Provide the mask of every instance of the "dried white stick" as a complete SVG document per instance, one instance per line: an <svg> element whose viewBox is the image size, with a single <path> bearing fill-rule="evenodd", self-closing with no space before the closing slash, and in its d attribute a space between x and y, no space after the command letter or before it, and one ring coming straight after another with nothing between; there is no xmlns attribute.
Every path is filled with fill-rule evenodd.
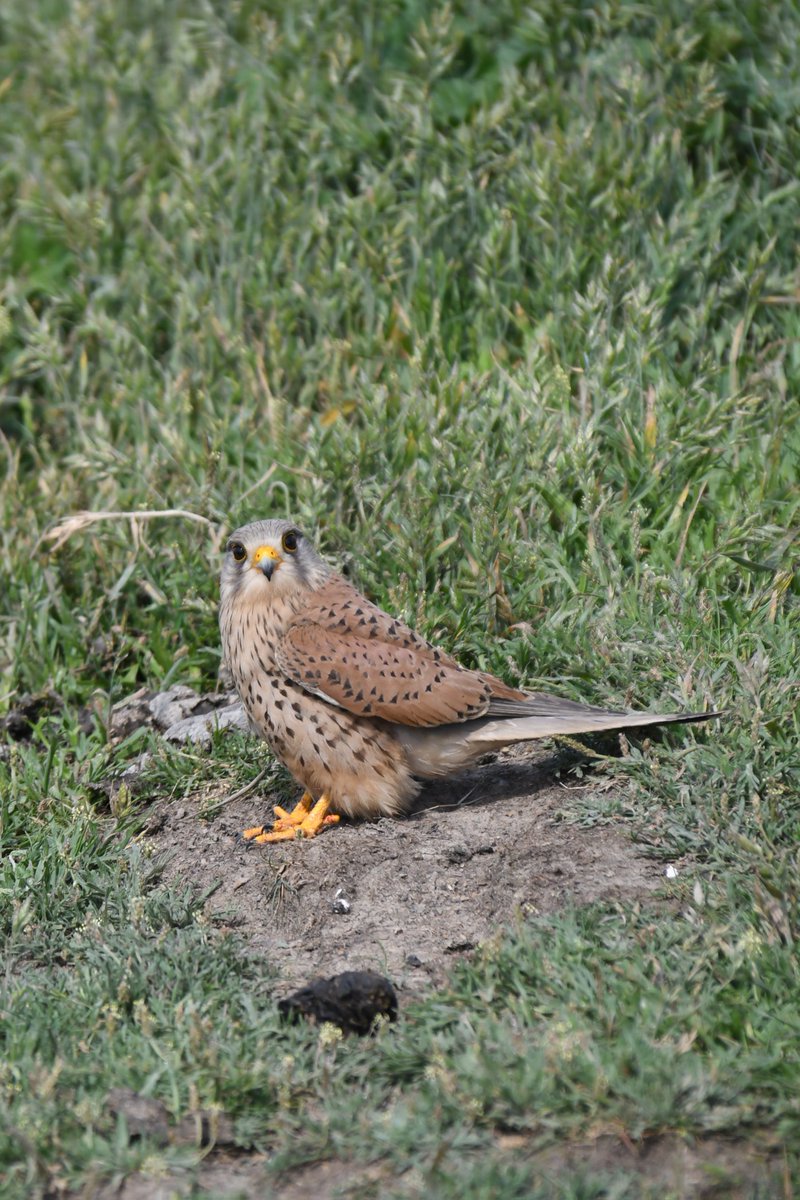
<svg viewBox="0 0 800 1200"><path fill-rule="evenodd" d="M217 528L211 520L199 514L180 509L117 511L106 510L96 511L83 511L72 515L59 523L40 537L39 542L52 542L52 551L57 551L76 533L100 521L109 520L127 520L131 521L134 538L137 533L137 524L142 521L163 518L180 518L204 524L213 530Z"/></svg>

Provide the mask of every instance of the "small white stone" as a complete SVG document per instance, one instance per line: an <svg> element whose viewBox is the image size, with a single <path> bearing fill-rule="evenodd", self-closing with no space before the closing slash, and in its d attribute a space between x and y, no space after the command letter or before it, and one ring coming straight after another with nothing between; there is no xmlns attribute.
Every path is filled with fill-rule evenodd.
<svg viewBox="0 0 800 1200"><path fill-rule="evenodd" d="M670 864L665 868L665 876L669 879L675 879L678 875L678 871L674 865Z"/></svg>

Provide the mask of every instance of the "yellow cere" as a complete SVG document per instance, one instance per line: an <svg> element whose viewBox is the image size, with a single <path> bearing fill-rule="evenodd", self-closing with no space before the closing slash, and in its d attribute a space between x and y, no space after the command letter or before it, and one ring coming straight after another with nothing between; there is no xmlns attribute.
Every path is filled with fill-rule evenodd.
<svg viewBox="0 0 800 1200"><path fill-rule="evenodd" d="M271 545L262 545L254 553L252 562L254 567L258 567L264 558L268 558L274 561L278 562L282 561L278 552Z"/></svg>

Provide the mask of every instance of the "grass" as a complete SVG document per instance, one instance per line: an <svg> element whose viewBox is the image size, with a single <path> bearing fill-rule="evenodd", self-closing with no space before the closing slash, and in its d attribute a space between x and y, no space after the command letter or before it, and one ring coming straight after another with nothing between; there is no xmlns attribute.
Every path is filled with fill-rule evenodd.
<svg viewBox="0 0 800 1200"><path fill-rule="evenodd" d="M211 1108L231 1115L239 1144L277 1153L276 1170L325 1157L384 1164L395 1186L441 1196L635 1196L631 1175L544 1178L532 1162L501 1149L504 1130L555 1146L615 1130L634 1140L665 1132L782 1147L787 1161L782 1196L800 1176L798 755L800 366L798 9L792 3L424 4L420 0L322 5L39 0L0 6L0 259L2 706L47 689L60 703L0 759L0 927L4 944L0 1005L0 1169L6 1196L52 1195L169 1162L192 1166L201 1150L132 1140L106 1110L108 1088L123 1085L164 1100L173 1119ZM139 685L214 684L220 656L215 613L218 533L264 513L295 515L375 598L474 665L592 702L724 707L720 728L616 763L631 824L660 856L693 855L666 909L591 907L510 930L373 1043L337 1042L278 1026L269 966L205 922L197 897L169 892L135 842L136 814L111 818L94 786L144 745L108 746L103 713ZM50 553L41 536L78 509L189 508L211 522L98 523ZM164 760L154 783L178 794L199 774L245 782L234 738L216 743L210 764Z"/></svg>

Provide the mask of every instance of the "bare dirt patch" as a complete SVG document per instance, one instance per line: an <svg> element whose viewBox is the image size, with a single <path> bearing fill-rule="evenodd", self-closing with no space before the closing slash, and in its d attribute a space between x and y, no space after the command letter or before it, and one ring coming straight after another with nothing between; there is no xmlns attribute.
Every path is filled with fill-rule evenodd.
<svg viewBox="0 0 800 1200"><path fill-rule="evenodd" d="M456 955L467 953L517 919L603 898L633 899L655 890L663 881L663 867L637 853L628 828L608 825L585 829L564 819L570 808L570 792L553 779L558 759L538 757L517 748L447 782L427 785L408 817L371 823L345 822L312 840L258 846L242 842L239 831L269 817L275 796L250 797L228 804L214 821L201 820L202 800L160 805L151 844L169 855L165 878L205 888L220 883L207 905L217 920L237 928L254 949L273 960L287 989L342 970L374 969L390 976L402 1000L442 983Z"/></svg>
<svg viewBox="0 0 800 1200"><path fill-rule="evenodd" d="M217 924L237 930L255 952L266 955L278 971L277 995L285 995L314 978L348 970L376 970L393 980L401 1005L444 983L452 963L519 920L602 899L633 900L654 894L664 881L664 866L638 852L629 825L598 824L586 829L570 818L578 809L576 793L557 778L566 757L518 746L455 778L426 786L410 814L402 819L344 823L311 840L260 846L242 841L241 830L270 819L272 806L283 798L266 791L227 803L212 820L202 817L209 795L154 806L147 840L166 860L165 881L214 891L205 904ZM295 1169L277 1182L264 1155L238 1152L219 1143L200 1166L158 1181L134 1174L116 1195L124 1200L187 1194L199 1186L201 1194L253 1196L271 1194L286 1200L353 1195L420 1194L416 1178L394 1177L386 1164L363 1165L332 1160ZM532 1162L544 1181L585 1169L641 1175L642 1182L664 1184L679 1198L717 1195L722 1151L710 1146L693 1147L673 1139L644 1148L629 1146L614 1138L556 1148L537 1155L527 1140L505 1146L500 1138L497 1148ZM611 784L588 780L581 792L582 807L594 790ZM741 1166L746 1179L754 1168L745 1152Z"/></svg>
<svg viewBox="0 0 800 1200"><path fill-rule="evenodd" d="M664 866L639 854L628 825L602 824L585 829L569 818L577 809L575 793L556 778L565 758L516 747L456 778L426 787L408 817L371 823L345 822L312 840L260 846L242 841L241 830L269 818L276 796L267 792L230 802L210 821L201 815L209 796L154 806L148 839L156 852L166 855L165 880L202 889L219 886L206 903L216 922L236 930L256 952L266 954L279 972L279 996L315 978L346 970L377 970L391 977L402 1004L443 983L453 962L518 920L602 899L632 900L654 894L664 881ZM776 1152L714 1138L695 1142L670 1136L635 1145L611 1135L537 1151L525 1135L498 1136L497 1149L532 1165L537 1182L546 1183L584 1172L640 1177L643 1189L665 1190L681 1200L750 1195L755 1182L781 1180L781 1162ZM385 1163L357 1164L334 1159L298 1168L276 1181L266 1156L238 1151L218 1143L201 1165L158 1181L134 1174L113 1194L124 1200L200 1194L252 1196L271 1195L287 1200L340 1196L419 1195L419 1182L414 1173L396 1176ZM588 783L582 801L603 783ZM101 1189L94 1200L111 1195Z"/></svg>

